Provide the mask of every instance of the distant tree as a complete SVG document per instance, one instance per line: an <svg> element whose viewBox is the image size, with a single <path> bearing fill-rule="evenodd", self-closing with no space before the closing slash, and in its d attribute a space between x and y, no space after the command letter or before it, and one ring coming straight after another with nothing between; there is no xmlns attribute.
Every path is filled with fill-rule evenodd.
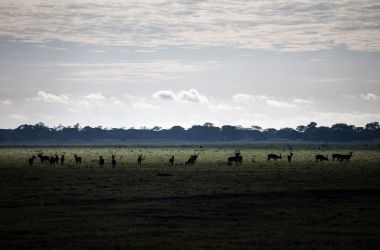
<svg viewBox="0 0 380 250"><path fill-rule="evenodd" d="M205 122L203 126L206 127L214 127L214 124L210 122L206 122L206 124Z"/></svg>

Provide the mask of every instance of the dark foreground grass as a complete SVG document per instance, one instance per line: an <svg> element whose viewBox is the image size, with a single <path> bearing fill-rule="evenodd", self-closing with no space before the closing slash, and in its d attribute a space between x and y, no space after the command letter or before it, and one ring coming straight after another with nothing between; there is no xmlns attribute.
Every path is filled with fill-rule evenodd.
<svg viewBox="0 0 380 250"><path fill-rule="evenodd" d="M380 169L377 160L377 152L363 152L360 158L348 163L331 162L320 164L310 161L269 163L262 161L237 166L211 165L200 162L198 166L185 168L181 165L170 167L165 164L151 162L140 167L131 164L112 168L108 165L103 168L92 165L76 166L72 164L52 167L39 164L31 167L19 162L1 164L0 169L0 249L215 249L380 249Z"/></svg>

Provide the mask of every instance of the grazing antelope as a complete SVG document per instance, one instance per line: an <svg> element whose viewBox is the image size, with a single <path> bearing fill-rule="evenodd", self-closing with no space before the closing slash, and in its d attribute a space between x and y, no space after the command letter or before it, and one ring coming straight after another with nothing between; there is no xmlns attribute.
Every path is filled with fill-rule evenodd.
<svg viewBox="0 0 380 250"><path fill-rule="evenodd" d="M78 154L74 154L74 156L76 164L81 164L81 160L82 158L78 156L76 155Z"/></svg>
<svg viewBox="0 0 380 250"><path fill-rule="evenodd" d="M335 159L339 160L340 154L332 154L332 160L335 161Z"/></svg>
<svg viewBox="0 0 380 250"><path fill-rule="evenodd" d="M99 165L102 167L104 164L105 160L104 160L103 156L99 156Z"/></svg>
<svg viewBox="0 0 380 250"><path fill-rule="evenodd" d="M169 164L171 167L174 163L174 154L169 160Z"/></svg>
<svg viewBox="0 0 380 250"><path fill-rule="evenodd" d="M287 157L288 162L290 163L292 159L293 155L292 151Z"/></svg>
<svg viewBox="0 0 380 250"><path fill-rule="evenodd" d="M112 166L114 169L116 165L115 154L112 154L112 159L111 164L112 162Z"/></svg>
<svg viewBox="0 0 380 250"><path fill-rule="evenodd" d="M230 166L232 163L233 160L235 163L235 165L241 165L243 160L242 156L240 155L240 151L238 150L235 151L235 156L228 157L227 164L228 165Z"/></svg>
<svg viewBox="0 0 380 250"><path fill-rule="evenodd" d="M56 162L56 157L54 156L50 156L49 161L49 163L50 165L54 165Z"/></svg>
<svg viewBox="0 0 380 250"><path fill-rule="evenodd" d="M195 165L197 158L199 154L193 154L195 155L191 155L187 161L185 162L185 166L190 165Z"/></svg>
<svg viewBox="0 0 380 250"><path fill-rule="evenodd" d="M270 161L272 159L275 161L277 161L277 159L281 159L282 161L282 158L281 153L279 156L275 154L268 154L267 159L267 161Z"/></svg>
<svg viewBox="0 0 380 250"><path fill-rule="evenodd" d="M138 154L138 158L137 161L138 165L141 165L143 160L145 159L142 154Z"/></svg>
<svg viewBox="0 0 380 250"><path fill-rule="evenodd" d="M28 159L29 165L32 166L34 162L34 159L36 159L36 156L32 155L32 157Z"/></svg>
<svg viewBox="0 0 380 250"><path fill-rule="evenodd" d="M40 157L40 162L43 163L48 163L50 158L49 156L45 156L41 154L43 153L39 153L37 156L39 159Z"/></svg>
<svg viewBox="0 0 380 250"><path fill-rule="evenodd" d="M324 156L319 154L315 156L316 162L328 161L328 156Z"/></svg>
<svg viewBox="0 0 380 250"><path fill-rule="evenodd" d="M350 160L352 156L353 152L350 152L350 153L346 155L341 155L343 154L339 155L338 160L340 160L342 163L343 160L350 161Z"/></svg>
<svg viewBox="0 0 380 250"><path fill-rule="evenodd" d="M65 161L64 156L62 153L60 160L61 165L65 164L64 163L64 159Z"/></svg>

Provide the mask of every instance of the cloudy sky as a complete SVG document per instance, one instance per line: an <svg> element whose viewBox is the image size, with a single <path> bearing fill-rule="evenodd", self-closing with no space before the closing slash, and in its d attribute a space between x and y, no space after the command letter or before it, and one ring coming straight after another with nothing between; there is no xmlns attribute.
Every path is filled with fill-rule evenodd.
<svg viewBox="0 0 380 250"><path fill-rule="evenodd" d="M366 122L380 121L380 3L376 0L347 1L343 0L270 0L260 1L206 0L202 1L182 0L151 0L143 1L121 0L0 0L0 128L14 128L21 124L41 121L50 126L75 124L110 127L151 127L158 125L166 128L175 125L188 126L210 122L220 126L224 124L249 126L256 125L268 128L293 127L314 121L321 125L330 125L341 122L363 126Z"/></svg>

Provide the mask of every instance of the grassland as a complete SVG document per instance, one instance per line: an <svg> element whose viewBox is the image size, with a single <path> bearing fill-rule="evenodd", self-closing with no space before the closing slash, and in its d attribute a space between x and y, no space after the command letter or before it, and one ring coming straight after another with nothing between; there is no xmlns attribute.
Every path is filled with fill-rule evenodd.
<svg viewBox="0 0 380 250"><path fill-rule="evenodd" d="M0 148L0 249L213 249L377 249L380 244L380 149L376 147L361 147L355 146L335 147L299 146L294 149L293 163L289 163L284 159L276 163L266 161L266 154L271 153L286 155L288 151L286 146L240 146L243 157L243 166L226 166L226 158L234 153L234 147L98 147ZM31 168L26 160L41 151L48 155L66 153L65 165L40 164L38 158ZM346 153L353 150L354 155L350 163L331 161L316 164L314 154ZM185 159L195 152L200 154L196 166L184 166ZM137 166L137 154L142 152L145 158L142 166ZM101 168L97 163L98 155L103 155L107 163ZM83 158L82 164L78 165L74 163L74 152ZM116 154L117 166L111 168L111 153ZM167 162L171 155L175 155L175 166L169 166Z"/></svg>

